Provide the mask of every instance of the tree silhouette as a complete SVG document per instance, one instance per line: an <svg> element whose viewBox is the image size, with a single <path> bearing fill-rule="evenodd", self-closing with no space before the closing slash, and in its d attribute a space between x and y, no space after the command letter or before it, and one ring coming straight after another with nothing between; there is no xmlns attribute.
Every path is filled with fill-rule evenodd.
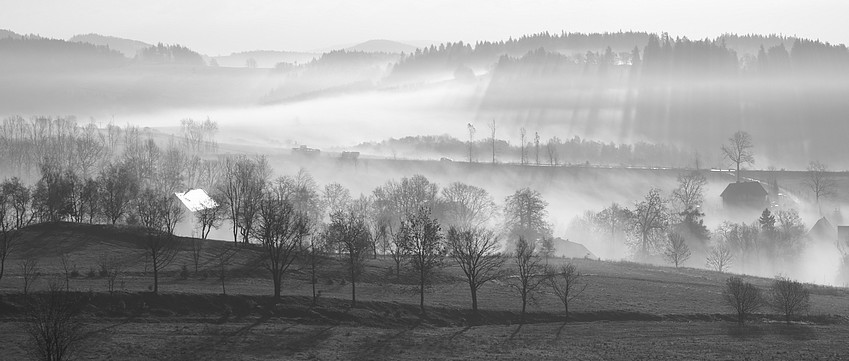
<svg viewBox="0 0 849 361"><path fill-rule="evenodd" d="M729 143L721 147L722 152L724 157L736 165L736 181L740 183L740 169L742 164L754 164L755 160L751 149L753 146L751 137L749 133L742 131L738 131L729 139Z"/></svg>

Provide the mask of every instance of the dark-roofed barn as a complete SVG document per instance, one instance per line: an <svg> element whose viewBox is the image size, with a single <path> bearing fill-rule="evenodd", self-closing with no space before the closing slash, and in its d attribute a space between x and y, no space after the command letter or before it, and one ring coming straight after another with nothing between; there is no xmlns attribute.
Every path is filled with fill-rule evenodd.
<svg viewBox="0 0 849 361"><path fill-rule="evenodd" d="M768 193L759 182L740 182L738 183L730 183L721 194L723 201L723 207L727 209L753 209L757 210L766 208L769 204L768 199Z"/></svg>

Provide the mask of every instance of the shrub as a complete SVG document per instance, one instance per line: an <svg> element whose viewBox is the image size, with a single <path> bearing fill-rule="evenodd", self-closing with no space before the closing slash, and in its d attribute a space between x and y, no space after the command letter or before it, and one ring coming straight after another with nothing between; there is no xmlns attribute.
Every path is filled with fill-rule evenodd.
<svg viewBox="0 0 849 361"><path fill-rule="evenodd" d="M725 289L723 292L723 297L726 303L736 311L739 323L743 324L747 318L760 309L764 303L762 294L760 289L750 283L744 281L739 277L733 276L727 279Z"/></svg>
<svg viewBox="0 0 849 361"><path fill-rule="evenodd" d="M98 272L98 276L102 278L105 277L109 276L109 270L106 264L101 264Z"/></svg>
<svg viewBox="0 0 849 361"><path fill-rule="evenodd" d="M90 267L89 270L86 275L89 278L96 278L98 274L94 268L95 267Z"/></svg>
<svg viewBox="0 0 849 361"><path fill-rule="evenodd" d="M810 293L801 283L782 277L777 277L773 282L769 291L769 305L778 313L784 315L786 323L790 323L792 317L797 316L809 309L810 305Z"/></svg>
<svg viewBox="0 0 849 361"><path fill-rule="evenodd" d="M29 336L28 342L24 345L32 358L42 360L62 360L71 359L78 348L80 341L84 338L83 326L79 318L79 312L81 303L79 298L63 290L59 283L50 284L48 292L31 297L26 309L27 319L25 330Z"/></svg>
<svg viewBox="0 0 849 361"><path fill-rule="evenodd" d="M185 280L189 278L189 271L187 266L182 264L179 276L181 280Z"/></svg>

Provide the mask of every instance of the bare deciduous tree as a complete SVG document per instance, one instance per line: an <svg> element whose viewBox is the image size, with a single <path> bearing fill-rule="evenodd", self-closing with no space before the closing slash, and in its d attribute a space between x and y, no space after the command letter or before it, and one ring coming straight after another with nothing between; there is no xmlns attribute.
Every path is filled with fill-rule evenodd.
<svg viewBox="0 0 849 361"><path fill-rule="evenodd" d="M222 170L223 174L222 183L218 185L218 191L229 208L228 217L233 224L233 231L234 243L238 241L238 237L241 235L246 244L252 231L253 222L258 211L258 206L263 195L263 191L270 176L270 169L266 160L262 157L252 160L243 156L233 158L226 158L223 163Z"/></svg>
<svg viewBox="0 0 849 361"><path fill-rule="evenodd" d="M526 130L524 127L520 128L520 164L524 166L527 162L527 155L525 139L526 137Z"/></svg>
<svg viewBox="0 0 849 361"><path fill-rule="evenodd" d="M69 255L66 253L60 256L60 264L63 272L63 276L65 285L65 290L68 291L69 289L69 282L72 273L76 266L72 264Z"/></svg>
<svg viewBox="0 0 849 361"><path fill-rule="evenodd" d="M559 156L558 147L562 141L556 136L550 139L549 139L546 146L549 160L549 165L554 166L559 165Z"/></svg>
<svg viewBox="0 0 849 361"><path fill-rule="evenodd" d="M98 183L100 187L101 210L108 221L113 225L127 213L131 204L131 200L135 197L139 190L138 183L131 170L126 164L111 164L102 170L98 179Z"/></svg>
<svg viewBox="0 0 849 361"><path fill-rule="evenodd" d="M468 123L467 126L469 134L469 142L468 146L469 150L469 163L473 163L473 155L474 139L474 135L476 131L475 127L470 123Z"/></svg>
<svg viewBox="0 0 849 361"><path fill-rule="evenodd" d="M773 282L769 290L769 305L777 312L784 315L786 323L789 323L794 316L798 316L810 308L810 293L800 282L791 280L783 277L777 277Z"/></svg>
<svg viewBox="0 0 849 361"><path fill-rule="evenodd" d="M725 288L722 295L726 304L734 309L737 314L739 324L745 323L746 318L761 309L764 303L763 297L760 289L750 283L744 281L739 277L734 276L727 279Z"/></svg>
<svg viewBox="0 0 849 361"><path fill-rule="evenodd" d="M679 174L677 178L678 186L672 193L673 198L677 201L681 208L680 211L699 207L702 203L704 198L703 193L703 189L707 182L706 176L697 171L684 174Z"/></svg>
<svg viewBox="0 0 849 361"><path fill-rule="evenodd" d="M491 136L490 141L491 139L492 157L492 163L495 164L496 162L496 123L494 119L493 119L491 123L490 122L489 127L491 131Z"/></svg>
<svg viewBox="0 0 849 361"><path fill-rule="evenodd" d="M462 269L470 288L473 312L477 314L478 308L477 292L484 284L501 277L500 268L507 259L498 252L500 245L497 238L492 231L480 228L474 228L462 229L451 227L447 234L447 241L450 255Z"/></svg>
<svg viewBox="0 0 849 361"><path fill-rule="evenodd" d="M534 302L536 294L541 286L547 281L548 277L545 267L541 264L541 260L535 251L535 243L527 241L525 238L519 238L516 244L513 256L513 260L515 267L515 275L510 278L509 284L518 292L522 302L521 319L523 322L526 311L527 302Z"/></svg>
<svg viewBox="0 0 849 361"><path fill-rule="evenodd" d="M836 187L835 181L828 176L826 165L817 161L812 161L807 168L808 177L804 184L811 190L813 194L820 213L822 213L822 208L820 203L821 199L832 197L835 193Z"/></svg>
<svg viewBox="0 0 849 361"><path fill-rule="evenodd" d="M31 297L26 308L27 323L25 329L29 337L26 347L31 357L40 360L62 361L72 359L78 349L79 344L84 339L83 324L79 316L81 303L79 299L62 289L59 284L51 283L47 292Z"/></svg>
<svg viewBox="0 0 849 361"><path fill-rule="evenodd" d="M105 276L107 289L110 294L114 293L116 284L123 275L127 265L126 260L124 260L114 256L104 256L101 257L100 262L101 271Z"/></svg>
<svg viewBox="0 0 849 361"><path fill-rule="evenodd" d="M729 139L729 143L720 147L724 157L736 165L736 172L737 182L740 183L740 169L742 164L754 164L755 160L751 149L753 145L750 133L742 131L738 131Z"/></svg>
<svg viewBox="0 0 849 361"><path fill-rule="evenodd" d="M402 227L396 232L390 232L390 237L389 252L396 266L395 271L396 280L400 278L400 267L402 262L406 259L407 255L407 250L403 246L404 238L404 228Z"/></svg>
<svg viewBox="0 0 849 361"><path fill-rule="evenodd" d="M224 245L219 251L214 254L212 259L214 263L213 266L218 270L218 280L221 284L222 290L222 294L226 295L226 289L225 284L227 277L228 268L232 265L239 250L238 245Z"/></svg>
<svg viewBox="0 0 849 361"><path fill-rule="evenodd" d="M352 289L352 307L356 307L356 284L358 277L363 271L366 253L371 246L370 240L371 236L363 214L357 214L353 209L346 212L337 212L331 216L331 223L329 227L329 233L332 240L341 246L347 254L347 263Z"/></svg>
<svg viewBox="0 0 849 361"><path fill-rule="evenodd" d="M636 246L638 254L643 257L649 256L654 250L658 240L658 234L667 227L668 217L667 201L662 197L659 189L654 188L649 191L644 200L635 204L634 210L631 214L631 218L638 240Z"/></svg>
<svg viewBox="0 0 849 361"><path fill-rule="evenodd" d="M310 282L312 289L313 306L317 304L319 293L317 293L318 273L319 268L327 261L327 254L329 233L329 229L324 229L319 232L317 232L310 237L310 241L303 253L305 263L309 269L310 277Z"/></svg>
<svg viewBox="0 0 849 361"><path fill-rule="evenodd" d="M723 242L719 242L718 244L710 249L706 259L706 264L709 268L721 273L722 273L728 270L733 259L733 255L731 249Z"/></svg>
<svg viewBox="0 0 849 361"><path fill-rule="evenodd" d="M168 266L173 262L180 250L179 240L171 234L154 228L145 228L144 233L143 244L145 256L150 263L154 275L153 293L158 295L158 286L159 276L162 270Z"/></svg>
<svg viewBox="0 0 849 361"><path fill-rule="evenodd" d="M201 258L203 254L204 246L204 241L196 238L193 238L188 241L188 246L195 273L196 274L198 273L201 262Z"/></svg>
<svg viewBox="0 0 849 361"><path fill-rule="evenodd" d="M690 258L691 252L686 242L684 237L677 233L669 232L665 246L664 253L664 258L678 268L680 264L684 262Z"/></svg>
<svg viewBox="0 0 849 361"><path fill-rule="evenodd" d="M535 163L538 167L540 164L540 137L538 132L535 132L534 137L535 157Z"/></svg>
<svg viewBox="0 0 849 361"><path fill-rule="evenodd" d="M429 209L421 207L417 213L409 215L401 226L401 246L405 251L408 262L419 277L420 308L423 315L425 313L424 302L425 287L430 283L437 268L442 264L446 251L440 226L436 219L432 218Z"/></svg>
<svg viewBox="0 0 849 361"><path fill-rule="evenodd" d="M263 250L263 265L271 273L274 290L274 298L279 300L281 293L283 276L295 259L302 239L308 235L309 227L305 218L296 213L293 205L281 194L273 190L268 190L259 202L256 223L251 229L253 238L259 241Z"/></svg>
<svg viewBox="0 0 849 361"><path fill-rule="evenodd" d="M546 219L548 214L546 208L548 204L539 192L528 188L524 188L517 191L512 195L505 199L504 213L505 219L505 229L511 239L517 239L523 237L533 241L551 235L551 227Z"/></svg>
<svg viewBox="0 0 849 361"><path fill-rule="evenodd" d="M584 280L584 275L578 271L576 267L571 263L564 264L554 273L548 278L548 283L554 293L563 304L565 309L565 321L568 322L569 314L569 304L575 299L581 296L586 289L588 285Z"/></svg>
<svg viewBox="0 0 849 361"><path fill-rule="evenodd" d="M40 278L41 274L41 270L39 267L39 263L38 259L34 258L27 258L20 261L19 266L19 270L22 276L23 284L22 289L24 295L27 295L30 289L36 281Z"/></svg>
<svg viewBox="0 0 849 361"><path fill-rule="evenodd" d="M0 279L1 281L5 271L6 260L14 251L19 235L19 229L24 223L23 217L19 216L16 210L15 194L17 186L22 186L17 178L4 181L0 187Z"/></svg>
<svg viewBox="0 0 849 361"><path fill-rule="evenodd" d="M455 182L450 184L442 190L442 204L444 211L444 217L449 225L461 228L478 227L486 226L495 216L497 212L497 207L493 199L485 189L471 185Z"/></svg>
<svg viewBox="0 0 849 361"><path fill-rule="evenodd" d="M210 197L215 202L216 206L202 209L195 212L195 218L200 227L200 235L201 239L207 239L208 236L212 229L218 229L222 224L227 206L223 197L216 193Z"/></svg>
<svg viewBox="0 0 849 361"><path fill-rule="evenodd" d="M350 205L352 201L350 191L342 185L336 182L325 185L321 195L323 206L328 216L340 211L346 210Z"/></svg>

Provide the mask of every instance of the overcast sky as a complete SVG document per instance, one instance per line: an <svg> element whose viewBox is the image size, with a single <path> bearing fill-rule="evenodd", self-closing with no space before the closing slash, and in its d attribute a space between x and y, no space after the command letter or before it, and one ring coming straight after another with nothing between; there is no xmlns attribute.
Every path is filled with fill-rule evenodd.
<svg viewBox="0 0 849 361"><path fill-rule="evenodd" d="M299 1L263 0L222 1L217 0L0 0L0 26L16 32L65 39L76 34L97 33L141 40L147 42L178 43L210 55L220 55L238 51L261 49L288 50L310 50L357 43L371 39L453 41L498 40L542 31L595 32L626 30L661 32L693 38L714 37L723 33L780 33L818 39L835 43L849 43L849 33L845 18L849 11L849 0L641 0L577 0L573 1L529 0L306 0Z"/></svg>

